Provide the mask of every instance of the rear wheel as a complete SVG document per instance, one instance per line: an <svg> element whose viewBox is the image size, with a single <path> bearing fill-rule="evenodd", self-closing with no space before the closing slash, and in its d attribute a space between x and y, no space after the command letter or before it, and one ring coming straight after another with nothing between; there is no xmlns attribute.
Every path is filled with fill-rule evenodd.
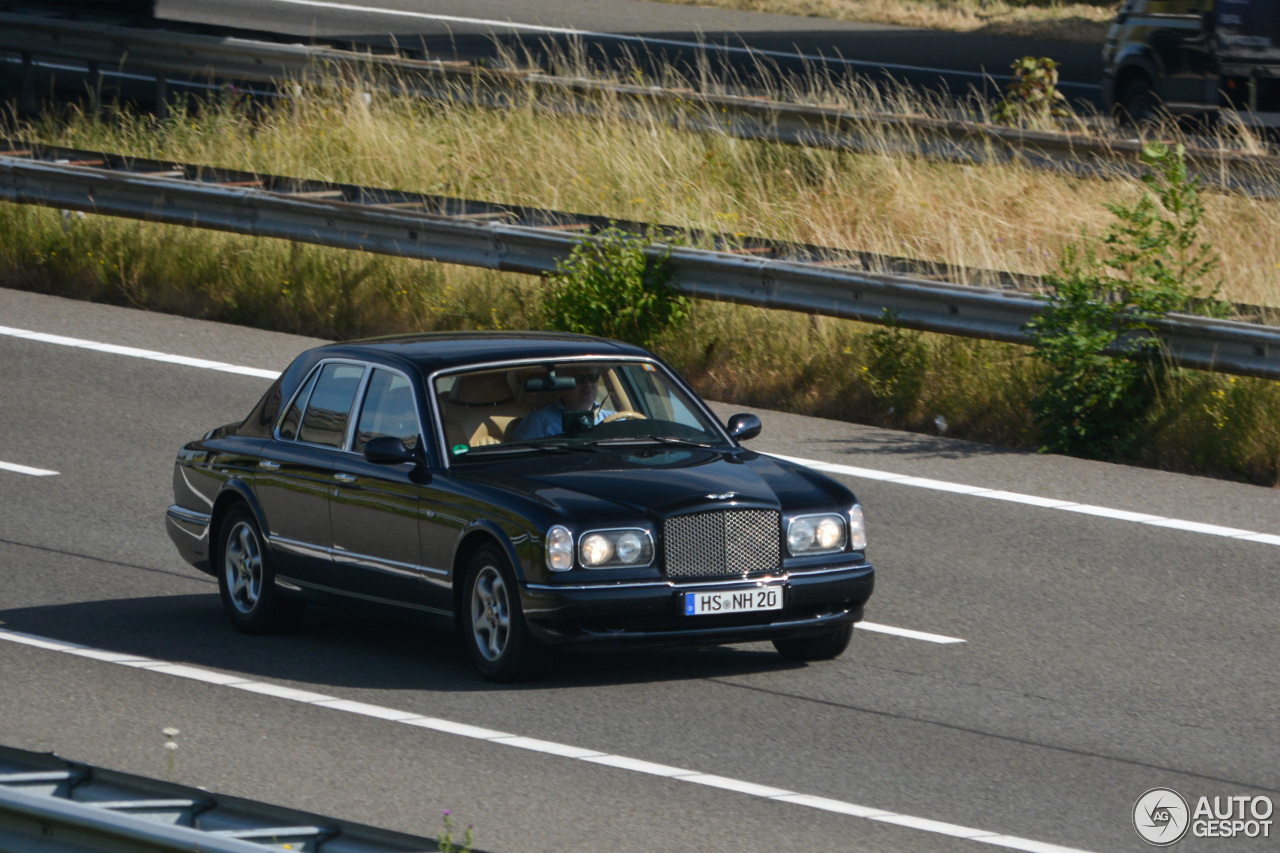
<svg viewBox="0 0 1280 853"><path fill-rule="evenodd" d="M220 595L224 611L233 625L242 632L253 634L273 633L295 627L301 617L306 604L281 598L274 584L274 574L264 540L254 517L246 506L238 504L227 512L221 524L218 553L218 579Z"/></svg>
<svg viewBox="0 0 1280 853"><path fill-rule="evenodd" d="M530 634L525 624L514 575L507 559L494 546L486 545L478 549L470 561L465 581L461 626L464 642L475 666L484 678L497 682L521 681L535 673L541 647Z"/></svg>
<svg viewBox="0 0 1280 853"><path fill-rule="evenodd" d="M798 661L817 661L834 659L845 651L851 640L853 625L847 624L831 629L824 633L815 635L773 640L774 647L785 658Z"/></svg>

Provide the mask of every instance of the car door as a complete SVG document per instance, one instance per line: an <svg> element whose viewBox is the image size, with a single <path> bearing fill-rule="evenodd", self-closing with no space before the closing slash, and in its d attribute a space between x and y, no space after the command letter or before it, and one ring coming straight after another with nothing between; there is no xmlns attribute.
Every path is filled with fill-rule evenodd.
<svg viewBox="0 0 1280 853"><path fill-rule="evenodd" d="M418 523L425 512L422 497L422 485L430 478L424 466L410 462L378 465L362 457L365 444L375 437L399 437L409 449L420 449L423 434L413 384L407 374L385 367L372 367L348 451L336 461L332 474L333 486L330 508L336 588L349 595L423 609L449 612L428 605L424 575L433 570L422 565Z"/></svg>
<svg viewBox="0 0 1280 853"><path fill-rule="evenodd" d="M277 562L276 574L285 580L327 589L334 584L329 503L333 469L345 440L351 410L365 370L364 364L333 360L319 364L289 406L269 442L263 447L254 486L266 520L266 534Z"/></svg>

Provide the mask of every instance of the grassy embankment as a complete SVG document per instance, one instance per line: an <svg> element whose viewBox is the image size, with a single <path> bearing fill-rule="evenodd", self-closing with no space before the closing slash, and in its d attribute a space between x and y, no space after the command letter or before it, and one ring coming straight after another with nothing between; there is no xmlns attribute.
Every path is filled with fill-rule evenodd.
<svg viewBox="0 0 1280 853"><path fill-rule="evenodd" d="M662 0L671 3L914 27L1096 44L1104 42L1108 26L1120 4L1113 0L948 0Z"/></svg>
<svg viewBox="0 0 1280 853"><path fill-rule="evenodd" d="M549 118L529 105L501 112L339 91L314 90L290 104L255 108L229 101L195 110L175 109L167 123L117 110L99 120L74 111L8 129L16 135L72 146L124 151L140 156L492 200L751 234L1039 274L1051 271L1062 248L1083 234L1098 238L1110 221L1104 202L1134 199L1142 188L1135 180L1081 181L1013 166L955 166L895 155L858 155L673 131L660 116L646 126L623 122L607 101L594 118ZM538 279L308 246L0 204L0 284L339 339L412 330L536 327L541 291ZM688 327L659 348L709 398L930 432L937 415L945 417L951 435L1021 447L1037 447L1027 403L1040 378L1025 348L930 335L891 334L851 322L700 302ZM1186 372L1175 381L1136 463L1275 484L1280 463L1280 384ZM1280 305L1280 205L1235 196L1210 195L1206 234L1222 253L1223 296L1236 301Z"/></svg>

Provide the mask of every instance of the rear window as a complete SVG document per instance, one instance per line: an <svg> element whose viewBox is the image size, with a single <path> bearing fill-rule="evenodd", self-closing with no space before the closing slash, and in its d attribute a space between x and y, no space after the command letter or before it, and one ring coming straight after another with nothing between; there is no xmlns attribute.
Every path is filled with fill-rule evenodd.
<svg viewBox="0 0 1280 853"><path fill-rule="evenodd" d="M359 385L364 373L364 366L344 363L328 363L321 369L302 418L299 436L301 441L341 448L344 442L351 411Z"/></svg>

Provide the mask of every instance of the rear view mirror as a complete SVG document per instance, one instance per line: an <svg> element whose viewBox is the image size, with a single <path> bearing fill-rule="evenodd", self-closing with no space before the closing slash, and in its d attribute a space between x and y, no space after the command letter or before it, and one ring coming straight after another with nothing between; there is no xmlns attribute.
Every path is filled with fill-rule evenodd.
<svg viewBox="0 0 1280 853"><path fill-rule="evenodd" d="M748 413L740 413L732 416L728 421L727 428L731 437L740 442L755 438L760 434L762 427L761 421L756 415Z"/></svg>
<svg viewBox="0 0 1280 853"><path fill-rule="evenodd" d="M531 392L562 391L570 390L576 388L576 379L572 376L556 376L554 370L545 375L532 377L525 380L524 385L525 390Z"/></svg>

